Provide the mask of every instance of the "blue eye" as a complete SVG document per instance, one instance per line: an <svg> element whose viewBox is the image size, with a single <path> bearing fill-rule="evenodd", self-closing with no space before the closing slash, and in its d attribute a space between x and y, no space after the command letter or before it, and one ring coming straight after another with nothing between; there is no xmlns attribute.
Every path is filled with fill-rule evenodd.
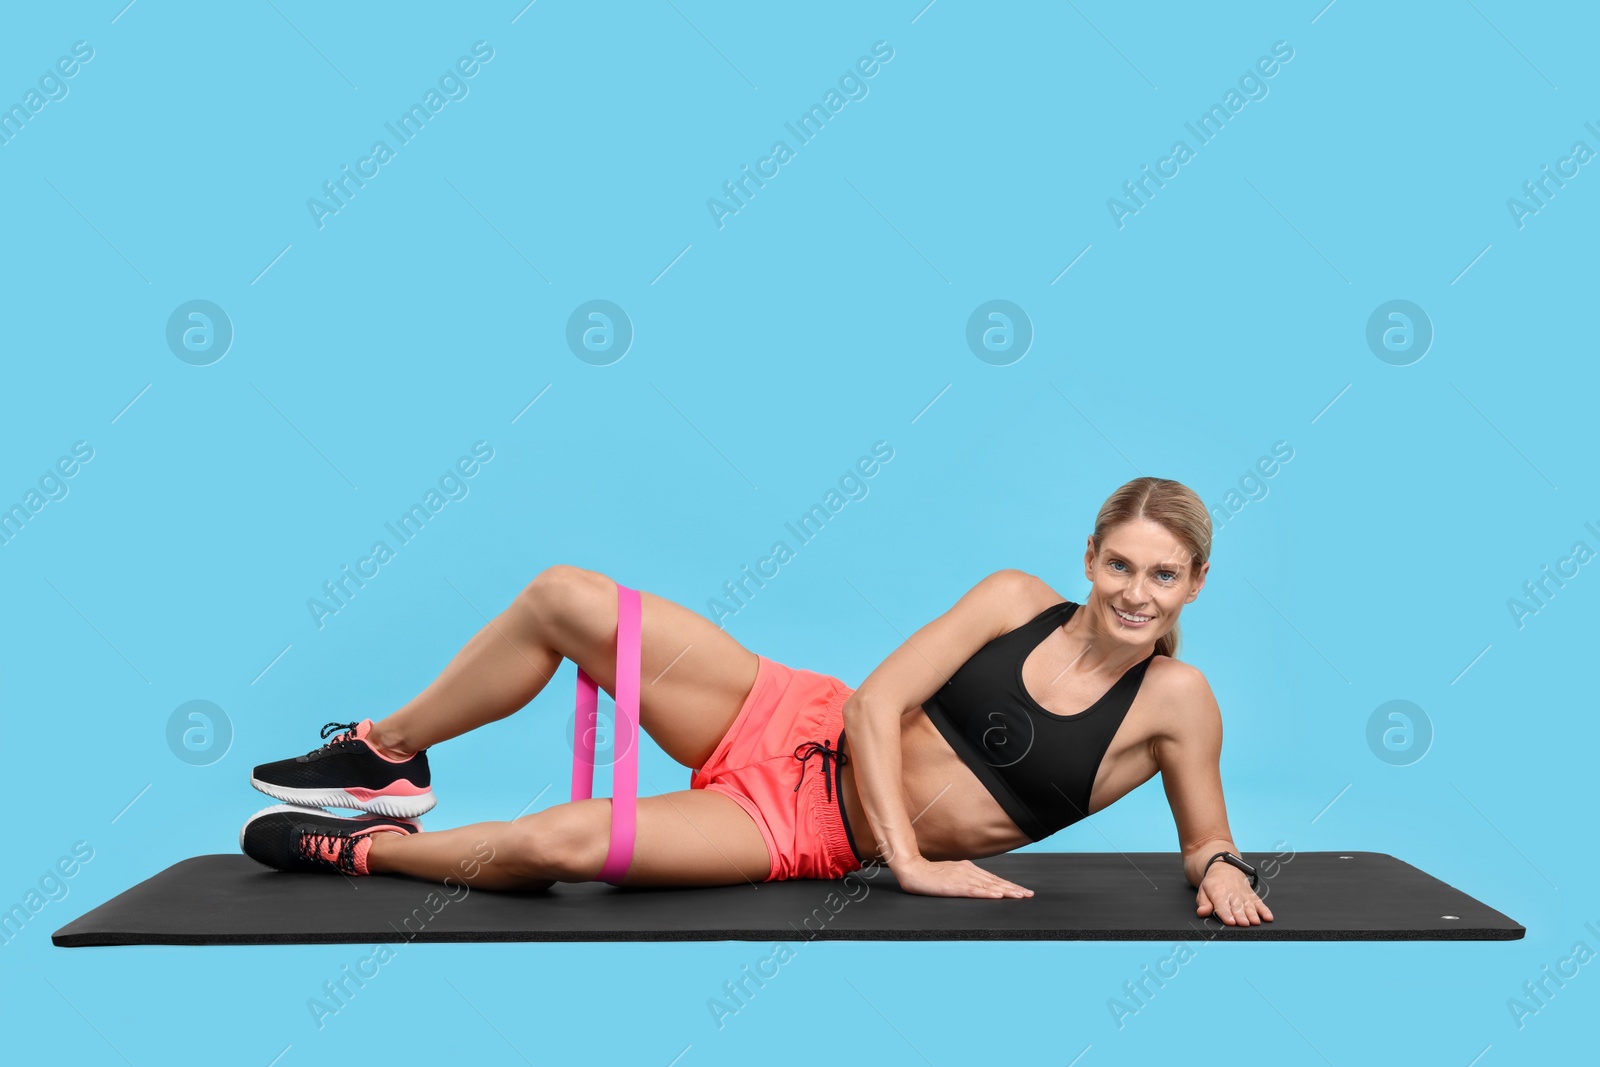
<svg viewBox="0 0 1600 1067"><path fill-rule="evenodd" d="M1158 573L1163 577L1164 581L1169 583L1176 580L1177 573L1169 570L1164 570ZM1111 560L1107 565L1113 568L1125 568L1125 564L1119 560Z"/></svg>

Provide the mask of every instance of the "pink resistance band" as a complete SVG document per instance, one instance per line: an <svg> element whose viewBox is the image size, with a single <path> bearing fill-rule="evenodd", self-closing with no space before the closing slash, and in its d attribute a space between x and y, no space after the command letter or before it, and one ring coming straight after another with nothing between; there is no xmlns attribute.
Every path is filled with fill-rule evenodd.
<svg viewBox="0 0 1600 1067"><path fill-rule="evenodd" d="M617 886L631 863L635 845L641 644L641 600L639 591L619 585L614 744L611 820L608 854L597 879ZM572 791L573 801L592 798L596 731L598 727L598 686L580 666L578 672Z"/></svg>

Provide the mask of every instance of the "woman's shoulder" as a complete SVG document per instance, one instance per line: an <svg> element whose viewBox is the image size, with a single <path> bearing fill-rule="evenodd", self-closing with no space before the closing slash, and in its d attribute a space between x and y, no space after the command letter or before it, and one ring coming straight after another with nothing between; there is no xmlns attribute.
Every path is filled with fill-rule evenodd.
<svg viewBox="0 0 1600 1067"><path fill-rule="evenodd" d="M1035 596L1047 596L1056 597L1057 601L1064 598L1057 597L1053 590L1041 579L1033 574L1017 568L1002 568L987 575L981 580L981 584L1007 592Z"/></svg>
<svg viewBox="0 0 1600 1067"><path fill-rule="evenodd" d="M1151 677L1160 676L1195 686L1209 686L1202 670L1192 663L1159 653L1152 656L1149 670Z"/></svg>
<svg viewBox="0 0 1600 1067"><path fill-rule="evenodd" d="M1152 657L1144 681L1144 687L1149 689L1152 701L1162 712L1171 725L1192 729L1198 726L1220 726L1220 710L1204 673L1193 664L1164 655L1157 654Z"/></svg>
<svg viewBox="0 0 1600 1067"><path fill-rule="evenodd" d="M991 573L981 580L980 584L1015 607L1018 612L1026 611L1031 616L1046 608L1069 600L1052 589L1042 578L1018 568L1004 568Z"/></svg>
<svg viewBox="0 0 1600 1067"><path fill-rule="evenodd" d="M1037 576L1016 568L1005 568L992 572L981 579L963 596L962 601L973 605L992 626L995 635L1011 631L1024 625L1064 599Z"/></svg>

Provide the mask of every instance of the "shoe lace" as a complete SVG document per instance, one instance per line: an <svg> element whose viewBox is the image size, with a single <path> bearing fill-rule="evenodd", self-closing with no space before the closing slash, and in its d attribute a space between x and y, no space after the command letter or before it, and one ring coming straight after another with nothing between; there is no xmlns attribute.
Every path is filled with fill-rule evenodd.
<svg viewBox="0 0 1600 1067"><path fill-rule="evenodd" d="M324 740L324 745L296 758L301 763L318 758L342 743L352 739L360 723L341 723L334 722L326 724L322 729L320 735Z"/></svg>
<svg viewBox="0 0 1600 1067"><path fill-rule="evenodd" d="M355 857L352 845L354 839L344 834L333 832L302 831L297 843L298 851L304 858L326 864L346 874L355 874Z"/></svg>
<svg viewBox="0 0 1600 1067"><path fill-rule="evenodd" d="M353 738L356 730L359 726L358 722L345 723L331 722L322 727L320 735L325 741L324 748L328 748ZM329 739L336 731L344 731L333 736Z"/></svg>

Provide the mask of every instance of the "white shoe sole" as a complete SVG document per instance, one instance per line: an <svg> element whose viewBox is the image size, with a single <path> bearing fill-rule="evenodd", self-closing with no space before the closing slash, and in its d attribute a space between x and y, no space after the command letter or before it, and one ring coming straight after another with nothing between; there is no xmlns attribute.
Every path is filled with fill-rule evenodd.
<svg viewBox="0 0 1600 1067"><path fill-rule="evenodd" d="M341 789L293 789L265 783L252 776L251 783L254 788L291 806L316 808L321 807L349 808L397 818L414 818L426 813L435 806L436 800L432 791L413 796L379 796L363 800Z"/></svg>

